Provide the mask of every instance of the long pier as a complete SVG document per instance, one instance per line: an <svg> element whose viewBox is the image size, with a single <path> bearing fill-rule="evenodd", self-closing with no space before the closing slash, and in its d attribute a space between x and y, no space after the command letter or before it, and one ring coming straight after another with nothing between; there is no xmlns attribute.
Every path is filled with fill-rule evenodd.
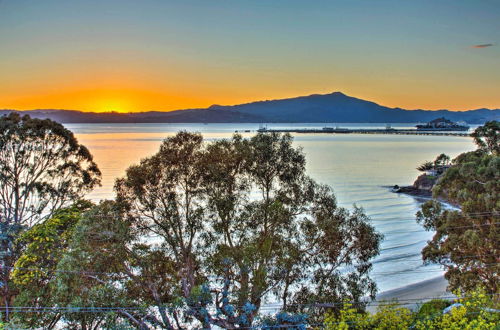
<svg viewBox="0 0 500 330"><path fill-rule="evenodd" d="M262 128L256 131L259 132L269 132L292 133L308 133L335 134L385 134L408 135L437 136L446 136L469 137L471 136L470 133L465 132L449 131L426 130L408 129L358 129L336 128L310 129L272 129Z"/></svg>

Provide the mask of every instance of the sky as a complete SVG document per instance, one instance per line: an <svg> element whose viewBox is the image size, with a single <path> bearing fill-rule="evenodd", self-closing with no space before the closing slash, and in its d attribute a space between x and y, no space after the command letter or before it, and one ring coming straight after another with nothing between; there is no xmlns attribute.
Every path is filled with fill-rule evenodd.
<svg viewBox="0 0 500 330"><path fill-rule="evenodd" d="M0 0L0 109L70 109L88 111L129 111L168 110L205 107L215 104L225 105L338 91L390 107L463 110L478 108L500 108L500 0L393 0L174 0Z"/></svg>

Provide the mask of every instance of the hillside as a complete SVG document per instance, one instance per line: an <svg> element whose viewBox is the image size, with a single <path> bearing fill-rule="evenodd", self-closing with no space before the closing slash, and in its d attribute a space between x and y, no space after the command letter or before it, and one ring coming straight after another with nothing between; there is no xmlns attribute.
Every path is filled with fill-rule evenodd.
<svg viewBox="0 0 500 330"><path fill-rule="evenodd" d="M426 122L441 116L454 121L465 121L472 124L478 124L490 120L500 120L500 109L480 109L465 111L458 111L440 110L436 111L424 110L409 110L385 107L376 103L348 96L340 92L333 93L321 95L317 94L285 99L261 101L231 106L224 106L214 105L205 109L189 109L166 112L154 111L135 113L97 113L68 110L51 110L45 109L22 111L34 117L41 118L49 118L65 123L169 123L214 123L243 122L259 123L274 122L299 122L356 123L363 122L386 123L403 123ZM5 114L16 110L0 110L0 114Z"/></svg>

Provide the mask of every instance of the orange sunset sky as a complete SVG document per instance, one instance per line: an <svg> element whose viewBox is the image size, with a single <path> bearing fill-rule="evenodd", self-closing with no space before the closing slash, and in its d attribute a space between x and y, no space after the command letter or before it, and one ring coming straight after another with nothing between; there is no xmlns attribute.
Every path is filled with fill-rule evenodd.
<svg viewBox="0 0 500 330"><path fill-rule="evenodd" d="M493 1L379 1L375 7L372 1L215 1L140 1L122 0L55 1L4 0L0 2L0 109L35 109L44 108L92 111L127 111L170 110L232 104L337 91L392 107L463 110L483 107L500 108L500 51L496 43L500 29L500 3Z"/></svg>

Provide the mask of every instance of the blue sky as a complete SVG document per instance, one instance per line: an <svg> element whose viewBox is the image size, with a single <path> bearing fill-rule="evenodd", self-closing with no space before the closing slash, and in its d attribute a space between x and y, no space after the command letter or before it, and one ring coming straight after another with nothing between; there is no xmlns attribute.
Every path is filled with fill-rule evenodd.
<svg viewBox="0 0 500 330"><path fill-rule="evenodd" d="M3 0L0 4L0 108L22 108L59 107L102 111L111 106L127 112L150 109L167 110L189 107L207 106L213 103L232 104L254 100L339 91L390 106L437 109L441 108L464 109L483 107L500 107L500 1L294 1L237 1L103 0L99 1ZM478 48L472 46L488 44L492 46Z"/></svg>

